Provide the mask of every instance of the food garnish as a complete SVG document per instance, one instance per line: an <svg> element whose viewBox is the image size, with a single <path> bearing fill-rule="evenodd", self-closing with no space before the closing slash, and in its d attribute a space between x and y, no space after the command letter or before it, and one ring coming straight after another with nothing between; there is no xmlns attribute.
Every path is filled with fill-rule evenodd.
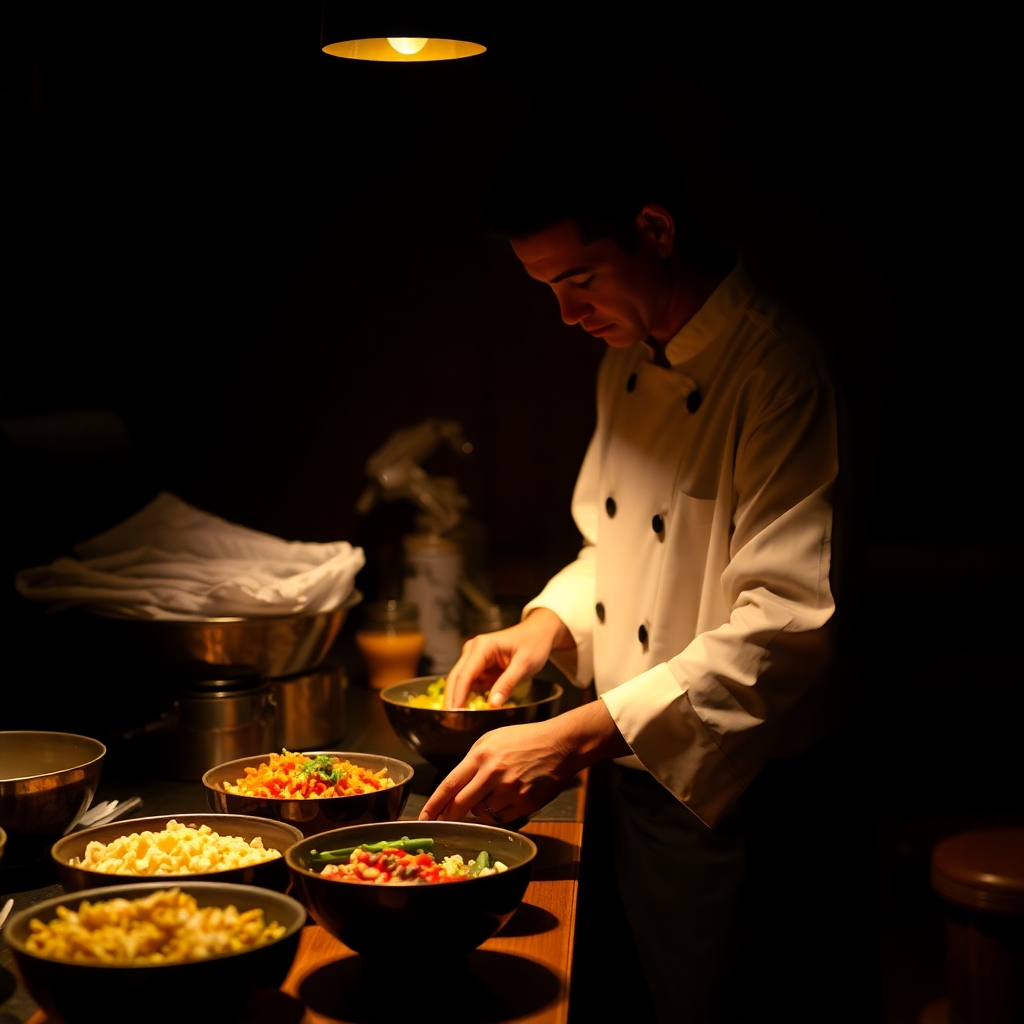
<svg viewBox="0 0 1024 1024"><path fill-rule="evenodd" d="M468 863L458 854L443 857L441 861L436 860L431 851L433 840L414 840L404 837L400 840L387 841L338 850L321 852L311 851L310 860L315 866L327 862L321 873L321 877L340 882L367 882L375 884L439 884L463 881L505 872L509 869L500 861L492 861L487 851L482 851Z"/></svg>
<svg viewBox="0 0 1024 1024"><path fill-rule="evenodd" d="M238 779L235 784L224 782L222 787L226 792L236 795L264 798L299 799L320 799L362 794L394 787L395 781L387 776L387 767L374 772L332 755L322 754L312 757L282 749L281 754L271 754L268 762L262 762L257 768L246 767L244 777Z"/></svg>
<svg viewBox="0 0 1024 1024"><path fill-rule="evenodd" d="M396 849L406 852L431 852L434 842L433 838L415 839L404 837L399 840L383 841L376 843L319 852L311 849L309 856L312 863L317 864L348 862L355 851L362 850L368 853L379 853L387 849Z"/></svg>

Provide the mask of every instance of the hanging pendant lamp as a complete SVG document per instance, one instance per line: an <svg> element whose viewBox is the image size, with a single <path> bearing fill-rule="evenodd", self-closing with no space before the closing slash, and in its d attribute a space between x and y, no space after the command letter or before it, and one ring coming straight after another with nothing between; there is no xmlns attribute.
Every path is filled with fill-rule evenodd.
<svg viewBox="0 0 1024 1024"><path fill-rule="evenodd" d="M370 16L354 13L351 2L339 3L325 0L321 28L321 49L328 55L350 59L382 62L409 63L451 60L483 54L487 48L482 44L453 36L460 33L451 31L452 26L445 24L446 19L416 10L400 10L391 5L386 13Z"/></svg>

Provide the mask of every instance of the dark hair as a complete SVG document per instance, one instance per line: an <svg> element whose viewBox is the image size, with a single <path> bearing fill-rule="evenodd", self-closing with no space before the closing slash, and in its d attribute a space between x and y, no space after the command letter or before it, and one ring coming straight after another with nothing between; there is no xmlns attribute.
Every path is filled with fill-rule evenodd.
<svg viewBox="0 0 1024 1024"><path fill-rule="evenodd" d="M648 202L660 205L671 213L676 225L677 248L684 256L702 263L713 251L691 216L681 173L671 157L669 148L649 123L616 111L583 123L574 117L561 121L548 114L535 114L514 140L493 173L483 213L484 225L492 235L508 240L522 239L567 220L574 223L584 244L608 237L626 251L634 250L638 242L637 214Z"/></svg>

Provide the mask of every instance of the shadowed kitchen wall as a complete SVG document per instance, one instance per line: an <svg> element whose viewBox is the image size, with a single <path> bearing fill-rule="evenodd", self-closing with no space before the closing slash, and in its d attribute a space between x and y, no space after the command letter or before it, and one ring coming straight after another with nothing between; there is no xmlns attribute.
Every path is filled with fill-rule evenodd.
<svg viewBox="0 0 1024 1024"><path fill-rule="evenodd" d="M593 422L592 380L602 346L558 321L554 299L526 278L505 246L485 238L476 219L487 173L531 102L563 114L567 146L632 145L641 160L651 139L580 138L574 112L617 98L651 115L693 186L695 211L722 241L741 243L756 275L792 299L819 330L844 376L870 451L862 483L864 531L874 540L994 541L998 519L975 497L1002 468L1001 440L1014 432L1004 365L993 361L1007 271L990 254L1004 190L992 107L971 108L970 70L922 44L911 48L899 24L798 38L778 20L723 30L709 16L666 24L645 10L560 29L536 18L529 4L496 9L482 27L495 41L483 59L434 65L383 66L328 58L318 50L320 4L310 2L218 14L154 5L132 13L5 7L4 129L11 140L5 312L10 345L0 396L4 418L88 408L111 409L123 419L136 453L135 480L85 496L70 474L37 470L32 487L9 492L7 543L12 560L49 558L162 487L232 519L288 537L328 540L370 529L354 513L366 458L392 430L431 415L458 417L477 450L462 462L440 456L430 469L457 474L495 548L532 556L531 586L573 552L577 540L567 509L573 479ZM949 345L984 362L968 375L939 355Z"/></svg>
<svg viewBox="0 0 1024 1024"><path fill-rule="evenodd" d="M712 237L741 247L754 274L795 304L822 337L848 398L857 552L867 542L886 571L925 562L947 589L935 593L908 567L896 589L903 596L882 624L867 618L872 648L901 656L957 633L983 590L995 650L1004 631L1006 567L1021 561L1000 493L1018 432L1016 350L1006 351L1009 265L994 256L1012 203L998 106L1003 64L975 61L969 31L951 61L947 39L890 20L882 34L868 23L810 33L775 16L728 26L699 11L669 22L642 4L613 18L558 28L528 5L496 6L474 30L494 44L483 58L402 67L341 60L320 53L318 2L195 11L155 4L124 15L74 6L4 6L2 119L9 146L5 232L5 370L1 380L4 572L49 560L167 489L220 516L291 539L362 542L371 560L359 583L371 595L387 587L379 558L410 525L409 506L381 506L363 520L354 512L367 458L394 430L433 415L459 419L476 450L465 459L440 451L426 468L457 477L485 536L495 590L526 597L575 552L579 540L568 510L574 479L593 424L593 376L603 345L559 321L553 296L525 276L507 246L485 237L477 220L488 172L534 104L559 114L568 144L595 154L610 146L671 147L691 188L694 211ZM578 112L600 110L612 98L647 115L659 137L605 138L583 130ZM7 589L6 623L26 613ZM913 549L893 560L879 544ZM869 559L855 554L858 575L868 574ZM950 563L941 552L967 549Z"/></svg>

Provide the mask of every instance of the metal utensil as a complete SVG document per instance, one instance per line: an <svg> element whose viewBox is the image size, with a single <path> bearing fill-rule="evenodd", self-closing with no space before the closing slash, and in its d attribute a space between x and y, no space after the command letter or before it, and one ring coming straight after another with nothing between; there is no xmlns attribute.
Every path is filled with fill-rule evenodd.
<svg viewBox="0 0 1024 1024"><path fill-rule="evenodd" d="M109 811L116 807L118 800L103 801L89 808L78 821L73 823L65 832L65 835L77 829L86 828L96 823Z"/></svg>
<svg viewBox="0 0 1024 1024"><path fill-rule="evenodd" d="M113 805L104 814L99 816L91 822L93 826L113 821L124 816L142 804L142 798L137 796L120 803L116 800L112 802Z"/></svg>
<svg viewBox="0 0 1024 1024"><path fill-rule="evenodd" d="M92 807L70 828L66 831L65 835L81 830L112 821L122 816L142 804L141 797L134 797L122 803L115 799L101 802Z"/></svg>
<svg viewBox="0 0 1024 1024"><path fill-rule="evenodd" d="M6 902L0 911L0 928L2 928L8 917L14 902L13 898L8 898Z"/></svg>

